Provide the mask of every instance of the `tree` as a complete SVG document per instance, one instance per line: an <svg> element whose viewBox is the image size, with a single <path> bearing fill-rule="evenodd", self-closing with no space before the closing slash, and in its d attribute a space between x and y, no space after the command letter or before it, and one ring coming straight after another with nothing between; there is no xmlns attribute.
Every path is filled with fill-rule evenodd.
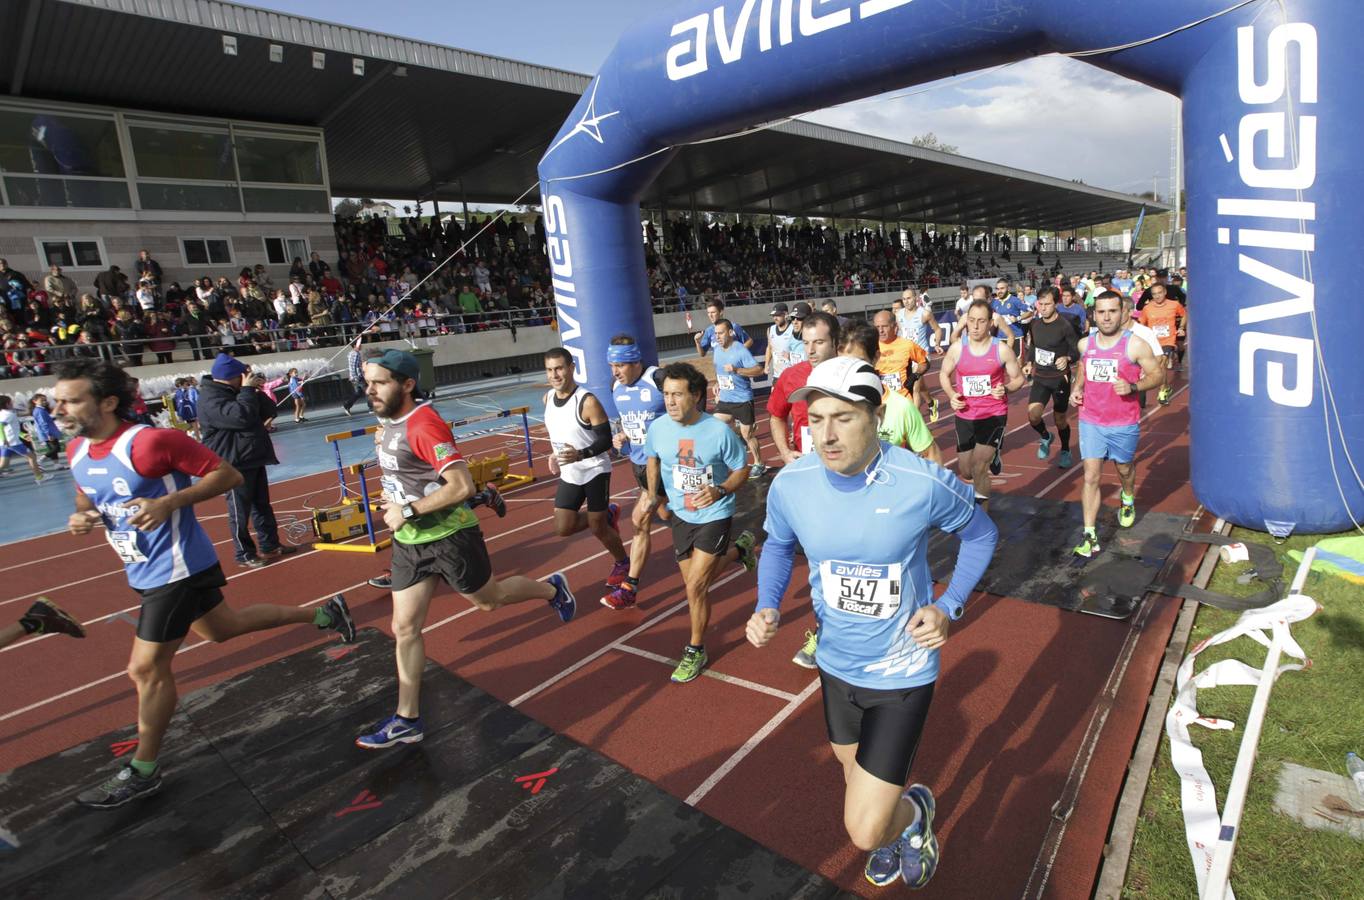
<svg viewBox="0 0 1364 900"><path fill-rule="evenodd" d="M343 198L335 204L333 211L335 216L339 218L352 218L356 216L361 209L361 203L354 199L350 198Z"/></svg>
<svg viewBox="0 0 1364 900"><path fill-rule="evenodd" d="M942 143L934 133L931 131L913 138L910 143L915 146L938 151L945 153L954 154L958 153L958 146Z"/></svg>

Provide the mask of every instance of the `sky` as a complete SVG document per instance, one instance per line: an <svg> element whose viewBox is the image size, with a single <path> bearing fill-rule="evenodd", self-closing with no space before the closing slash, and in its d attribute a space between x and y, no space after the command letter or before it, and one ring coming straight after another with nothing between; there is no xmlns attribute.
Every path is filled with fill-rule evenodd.
<svg viewBox="0 0 1364 900"><path fill-rule="evenodd" d="M1162 199L1168 194L1171 171L1171 138L1177 101L1169 95L1071 59L1047 55L995 70L950 79L803 115L810 121L906 142L929 131L965 156L1133 194L1152 190L1153 176ZM595 73L622 31L656 0L425 0L379 3L369 0L253 0L252 5L405 37L587 74Z"/></svg>

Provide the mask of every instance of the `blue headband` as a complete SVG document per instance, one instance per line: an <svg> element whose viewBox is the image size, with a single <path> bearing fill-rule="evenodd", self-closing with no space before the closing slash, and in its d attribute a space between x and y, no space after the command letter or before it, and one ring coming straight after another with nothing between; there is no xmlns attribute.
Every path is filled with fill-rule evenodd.
<svg viewBox="0 0 1364 900"><path fill-rule="evenodd" d="M613 344L608 346L607 357L609 364L624 364L642 362L642 354L637 344Z"/></svg>

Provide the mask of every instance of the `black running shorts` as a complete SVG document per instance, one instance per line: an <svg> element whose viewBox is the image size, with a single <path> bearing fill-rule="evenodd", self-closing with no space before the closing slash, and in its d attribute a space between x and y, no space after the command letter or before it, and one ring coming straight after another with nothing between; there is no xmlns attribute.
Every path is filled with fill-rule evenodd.
<svg viewBox="0 0 1364 900"><path fill-rule="evenodd" d="M396 591L409 587L433 576L440 578L461 594L470 595L484 587L492 577L492 568L482 533L478 527L470 527L431 542L416 544L407 544L394 541L391 565L392 590Z"/></svg>
<svg viewBox="0 0 1364 900"><path fill-rule="evenodd" d="M979 445L987 445L997 448L1001 445L1007 425L1007 415L992 416L980 419L965 419L957 414L955 421L957 453L968 451Z"/></svg>
<svg viewBox="0 0 1364 900"><path fill-rule="evenodd" d="M648 488L647 477L647 466L632 464L633 471L637 483L642 493L647 493ZM658 497L666 503L667 499L666 489L663 482L661 472L656 492Z"/></svg>
<svg viewBox="0 0 1364 900"><path fill-rule="evenodd" d="M212 566L178 581L160 587L137 590L143 599L136 635L145 642L162 643L183 639L188 633L191 623L205 615L222 602L223 596L221 589L227 583L220 564L215 562Z"/></svg>
<svg viewBox="0 0 1364 900"><path fill-rule="evenodd" d="M717 402L715 409L715 414L729 416L745 426L752 426L755 421L755 410L753 401L749 400L740 402Z"/></svg>
<svg viewBox="0 0 1364 900"><path fill-rule="evenodd" d="M726 518L698 524L689 523L678 518L673 528L673 537L676 560L688 559L694 549L715 556L722 556L729 547L732 518Z"/></svg>
<svg viewBox="0 0 1364 900"><path fill-rule="evenodd" d="M1069 378L1064 378L1044 380L1034 377L1029 396L1029 404L1041 404L1045 406L1050 400L1054 412L1063 413L1068 410L1071 385Z"/></svg>
<svg viewBox="0 0 1364 900"><path fill-rule="evenodd" d="M821 669L820 674L826 725L830 742L836 745L857 745L856 761L866 771L880 780L899 786L905 785L914 760L934 690L934 683L912 688L893 690L881 690L858 687L843 681Z"/></svg>
<svg viewBox="0 0 1364 900"><path fill-rule="evenodd" d="M573 484L560 478L555 497L555 508L578 511L586 500L588 512L606 512L609 504L611 472L607 471L597 475L584 485Z"/></svg>

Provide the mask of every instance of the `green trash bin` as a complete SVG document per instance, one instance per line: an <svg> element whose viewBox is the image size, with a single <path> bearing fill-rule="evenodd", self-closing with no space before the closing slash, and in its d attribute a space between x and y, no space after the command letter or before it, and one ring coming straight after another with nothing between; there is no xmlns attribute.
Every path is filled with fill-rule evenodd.
<svg viewBox="0 0 1364 900"><path fill-rule="evenodd" d="M429 396L433 393L436 385L434 369L434 350L425 348L414 348L410 351L417 361L419 366L418 386L423 393Z"/></svg>

